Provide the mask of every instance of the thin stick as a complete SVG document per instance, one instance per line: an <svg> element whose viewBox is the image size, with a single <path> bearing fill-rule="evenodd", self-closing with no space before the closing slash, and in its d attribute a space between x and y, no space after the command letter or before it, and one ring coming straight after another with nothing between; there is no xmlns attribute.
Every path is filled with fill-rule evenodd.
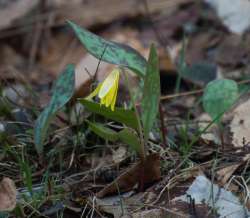
<svg viewBox="0 0 250 218"><path fill-rule="evenodd" d="M165 147L167 147L167 143L166 134L168 133L166 133L165 118L164 120L165 116L161 102L159 102L159 112L160 118L161 130L163 143Z"/></svg>
<svg viewBox="0 0 250 218"><path fill-rule="evenodd" d="M175 94L173 94L162 96L160 98L161 101L168 100L173 98L187 96L191 95L200 94L205 90L203 89L199 89L197 90L184 92ZM240 84L245 84L250 83L250 80L243 80L236 83L239 85Z"/></svg>

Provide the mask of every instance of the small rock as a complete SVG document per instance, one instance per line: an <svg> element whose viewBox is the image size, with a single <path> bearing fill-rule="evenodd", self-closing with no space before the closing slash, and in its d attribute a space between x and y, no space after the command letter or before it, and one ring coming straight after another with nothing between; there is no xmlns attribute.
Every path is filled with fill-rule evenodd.
<svg viewBox="0 0 250 218"><path fill-rule="evenodd" d="M15 102L15 103L19 102L21 98L24 98L28 96L29 95L26 89L23 85L19 84L16 84L11 87L7 87L3 89L3 94L2 92L3 97L4 97L8 98L11 102Z"/></svg>

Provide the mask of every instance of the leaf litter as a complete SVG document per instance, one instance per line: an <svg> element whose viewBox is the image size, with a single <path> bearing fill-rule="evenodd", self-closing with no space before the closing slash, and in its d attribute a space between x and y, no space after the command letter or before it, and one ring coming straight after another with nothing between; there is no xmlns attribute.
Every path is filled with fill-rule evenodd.
<svg viewBox="0 0 250 218"><path fill-rule="evenodd" d="M141 5L144 11L135 15L126 11L132 1L124 1L121 16L110 12L104 23L100 20L72 19L74 29L86 36L78 36L87 49L101 61L86 53L71 31L58 25L57 21L69 19L83 13L75 13L67 17L66 9L70 5L57 1L54 7L66 7L58 12L61 16L51 20L35 19L33 29L38 34L36 25L44 25L40 43L31 34L25 33L14 35L12 39L3 38L10 33L3 30L1 45L1 70L1 85L0 126L3 126L0 133L0 176L5 178L1 181L0 197L5 203L0 205L10 216L23 217L30 215L54 217L57 212L72 217L205 217L225 216L230 217L241 217L247 213L249 186L249 140L248 104L249 78L249 34L246 30L250 25L246 22L238 26L235 21L248 10L248 5L244 9L244 13L228 14L233 8L223 6L226 1L205 1L198 3L194 1L183 0L172 3L161 3L165 8L151 2L147 5ZM83 98L93 90L97 82L102 82L113 67L112 63L128 68L133 76L129 77L129 89L137 90L136 107L133 108L125 79L121 82L123 87L118 94L117 109L114 113L96 103L81 99L79 104L78 97ZM148 54L153 40L159 57L159 67L161 83L161 108L157 108L158 95L155 96L154 107L139 105L145 98L144 92L149 100L155 83L152 77L144 81L148 87L143 90L140 76L145 74ZM34 124L46 105L50 105L50 99L56 104L48 118L49 127L46 132L42 149L38 150L40 155L36 154L34 143ZM59 84L52 92L51 86L67 63L75 64L75 81L71 80L66 100ZM146 117L152 112L157 121L148 122L148 127L140 132L140 126L137 121L135 108ZM145 161L140 146L144 130L148 134ZM74 6L78 12L82 7L94 9L92 3L83 3L76 1ZM220 83L218 88L209 87L219 81L231 81L227 87ZM179 55L183 48L183 39L187 43L184 58ZM85 44L94 38L98 39L93 47ZM245 4L243 0L233 9L234 13ZM108 52L102 57L103 45L108 46ZM96 10L102 6L101 14L107 6L97 3ZM19 31L19 22L9 28ZM227 112L217 122L216 117L225 111ZM238 204L225 202L225 198L229 198ZM32 68L28 67L31 58L34 63ZM82 107L80 111L75 106L76 102ZM24 44L21 49L16 40ZM99 16L93 12L90 16ZM74 122L70 117L74 113ZM13 180L18 188L16 192ZM48 9L46 5L41 11ZM145 128L145 120L141 123ZM176 201L177 197L183 201ZM215 200L211 201L211 195Z"/></svg>

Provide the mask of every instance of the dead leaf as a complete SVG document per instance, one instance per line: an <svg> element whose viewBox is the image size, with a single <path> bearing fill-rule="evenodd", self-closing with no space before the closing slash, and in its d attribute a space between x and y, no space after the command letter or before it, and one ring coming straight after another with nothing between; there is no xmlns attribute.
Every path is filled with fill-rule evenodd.
<svg viewBox="0 0 250 218"><path fill-rule="evenodd" d="M223 66L230 67L236 67L245 63L246 61L247 56L248 58L249 49L246 45L250 43L246 41L249 39L242 39L242 37L238 35L234 34L230 34L226 36L220 44L217 49L216 56L215 58L217 63Z"/></svg>
<svg viewBox="0 0 250 218"><path fill-rule="evenodd" d="M132 192L127 192L129 193L125 193L120 196L119 195L106 197L101 199L97 198L96 201L96 203L98 210L111 214L115 217L113 218L119 218L125 214L129 214L130 213L129 211L136 209L137 205L142 203L141 200L142 196L141 198L142 193L138 193L137 195L131 196L134 193ZM121 203L124 206L122 207L121 208Z"/></svg>
<svg viewBox="0 0 250 218"><path fill-rule="evenodd" d="M8 178L3 178L0 184L0 211L10 211L14 209L16 205L16 199L17 193L15 185L13 181L14 180L12 180Z"/></svg>
<svg viewBox="0 0 250 218"><path fill-rule="evenodd" d="M153 214L157 215L158 214L161 218L162 211L158 211L150 210L142 211L135 213L132 211L137 211L138 207L138 205L149 204L153 201L148 199L147 198L148 195L156 197L155 196L156 194L152 192L141 192L136 194L135 195L133 191L122 194L120 197L119 195L102 198L103 199L96 198L96 205L98 209L98 210L111 214L116 218L137 217L141 214L146 216L144 217L149 217L145 215ZM123 207L120 207L122 203ZM152 216L154 217L158 217L158 216ZM89 200L92 201L92 199Z"/></svg>
<svg viewBox="0 0 250 218"><path fill-rule="evenodd" d="M8 26L14 21L19 18L23 16L30 11L33 7L37 5L39 1L37 0L20 0L16 1L1 1L0 4L0 29L2 29Z"/></svg>
<svg viewBox="0 0 250 218"><path fill-rule="evenodd" d="M46 52L41 52L40 56L39 65L41 65L48 73L52 75L55 79L58 75L64 68L67 63L71 63L76 64L83 58L84 58L85 54L84 50L78 41L74 38L68 34L62 33L60 33L56 35L53 35L48 42L47 48Z"/></svg>
<svg viewBox="0 0 250 218"><path fill-rule="evenodd" d="M176 72L177 68L176 70L175 62L177 54L175 54L176 50L178 49L177 44L176 46L172 46L167 49L167 50L160 47L159 50L160 65L160 69L164 70L164 72Z"/></svg>
<svg viewBox="0 0 250 218"><path fill-rule="evenodd" d="M86 27L95 25L99 24L106 24L119 19L123 18L124 16L132 18L145 13L144 5L133 0L120 1L114 0L90 1L84 1L74 0L74 2L79 2L79 4L74 4L68 1L64 0L65 1L57 0L53 0L55 1L62 2L66 4L59 4L56 11L57 15L57 22L61 23L65 23L65 20L80 21L82 25ZM195 1L193 0L179 0L171 1L160 0L156 1L148 1L148 6L150 9L150 13L156 13L173 11L174 9L179 7L179 5Z"/></svg>
<svg viewBox="0 0 250 218"><path fill-rule="evenodd" d="M168 213L165 211L161 209L150 209L152 210L147 210L135 213L132 216L132 218L163 218L167 217Z"/></svg>
<svg viewBox="0 0 250 218"><path fill-rule="evenodd" d="M242 163L235 163L237 164L233 164L225 167L221 169L216 172L217 178L220 183L222 186L226 184L227 183L229 179L232 175L237 169L241 164Z"/></svg>
<svg viewBox="0 0 250 218"><path fill-rule="evenodd" d="M160 169L160 162L159 155L155 153L154 154L148 155L143 166L142 162L138 162L124 173L122 174L111 183L104 188L99 192L98 192L96 197L101 198L105 196L110 195L117 193L117 187L119 187L119 191L121 192L125 192L133 189L135 185L140 183L143 172L144 170L144 184L149 184L159 180L161 176Z"/></svg>
<svg viewBox="0 0 250 218"><path fill-rule="evenodd" d="M202 32L198 34L188 39L188 40L185 58L186 56L186 62L190 65L209 59L208 58L207 50L217 45L223 39L221 35L220 34L216 34L212 32Z"/></svg>
<svg viewBox="0 0 250 218"><path fill-rule="evenodd" d="M192 204L188 202L178 201L171 201L171 202L168 215L172 218L186 218L195 217L200 218L204 217L209 218L214 218L214 216L210 215L210 208L205 204L199 204L195 203L194 208L193 208Z"/></svg>
<svg viewBox="0 0 250 218"><path fill-rule="evenodd" d="M250 101L250 97L249 99L242 103L237 106L233 110L231 113L233 117L233 118L230 124L230 129L233 135L233 137L232 142L235 147L242 147L248 143L250 142L250 120L249 115Z"/></svg>

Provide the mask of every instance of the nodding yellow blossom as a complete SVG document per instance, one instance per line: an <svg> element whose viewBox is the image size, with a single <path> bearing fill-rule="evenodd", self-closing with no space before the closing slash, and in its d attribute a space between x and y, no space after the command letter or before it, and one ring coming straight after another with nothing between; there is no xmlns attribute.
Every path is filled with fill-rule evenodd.
<svg viewBox="0 0 250 218"><path fill-rule="evenodd" d="M103 82L99 84L95 90L87 97L87 99L91 99L95 96L96 96L97 94L100 99L100 104L105 106L108 107L110 106L112 111L114 111L114 108L117 96L119 81L119 76L120 72L119 69L114 69L107 77Z"/></svg>

